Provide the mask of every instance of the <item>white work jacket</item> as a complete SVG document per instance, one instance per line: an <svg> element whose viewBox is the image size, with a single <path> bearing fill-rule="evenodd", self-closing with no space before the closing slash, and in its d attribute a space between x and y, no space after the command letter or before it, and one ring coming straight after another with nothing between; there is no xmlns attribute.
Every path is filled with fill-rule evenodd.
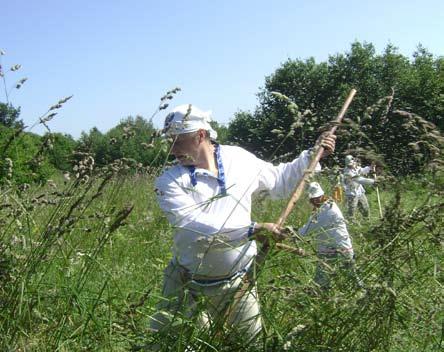
<svg viewBox="0 0 444 352"><path fill-rule="evenodd" d="M309 218L308 222L301 228L299 230L299 235L304 236L310 234L314 236L318 254L330 254L341 253L353 255L352 243L347 229L345 220L341 211L333 200L328 200L315 210L313 214Z"/></svg>
<svg viewBox="0 0 444 352"><path fill-rule="evenodd" d="M160 206L175 229L173 253L178 263L195 275L213 277L227 277L248 267L257 253L256 243L248 239L248 232L251 225L251 209L252 193L259 191L267 191L272 198L288 197L310 163L309 151L305 151L294 161L275 166L258 158L251 153L239 147L215 144L215 153L219 174L219 178L207 170L179 165L167 169L156 181L156 190Z"/></svg>
<svg viewBox="0 0 444 352"><path fill-rule="evenodd" d="M346 196L360 196L366 193L363 185L371 185L375 183L374 179L362 177L362 175L367 175L371 170L371 166L366 166L368 167L345 168L343 175L343 183Z"/></svg>

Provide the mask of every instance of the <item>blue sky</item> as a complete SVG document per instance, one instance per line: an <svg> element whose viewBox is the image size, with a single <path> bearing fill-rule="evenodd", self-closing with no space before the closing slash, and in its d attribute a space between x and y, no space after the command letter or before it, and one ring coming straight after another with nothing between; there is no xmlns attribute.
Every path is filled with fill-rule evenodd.
<svg viewBox="0 0 444 352"><path fill-rule="evenodd" d="M23 66L18 72L7 72L6 79L9 87L22 77L29 78L22 88L11 92L10 100L14 106L21 106L21 118L31 126L46 109L64 96L75 95L49 124L53 131L68 133L77 139L82 131L88 131L95 126L104 133L128 115L150 116L158 105L160 97L168 90L178 86L183 89L172 102L172 106L191 102L205 110L212 110L216 121L227 123L238 110L253 110L257 104L256 95L264 84L264 78L272 73L287 59L303 59L314 57L318 62L327 60L328 56L348 51L355 40L373 43L380 54L389 42L398 47L401 53L410 58L419 42L436 56L444 56L444 0L411 0L335 1L282 0L168 1L94 1L16 0L2 2L0 6L0 48L7 54L1 57L4 70L17 63ZM164 118L162 113L154 121L158 127ZM0 89L0 101L5 101L4 89ZM32 132L43 133L38 126Z"/></svg>

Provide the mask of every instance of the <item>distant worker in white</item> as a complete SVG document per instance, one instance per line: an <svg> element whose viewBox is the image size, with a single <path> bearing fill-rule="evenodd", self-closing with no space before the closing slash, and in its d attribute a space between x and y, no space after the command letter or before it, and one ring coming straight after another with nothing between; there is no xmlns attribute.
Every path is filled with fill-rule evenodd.
<svg viewBox="0 0 444 352"><path fill-rule="evenodd" d="M316 248L319 261L316 270L314 281L323 289L329 289L331 286L331 275L337 270L347 276L356 287L362 287L362 283L357 276L354 265L354 253L350 236L347 229L346 223L341 211L335 202L331 199L325 196L324 191L318 182L311 182L308 186L308 194L310 203L314 206L313 212L308 221L303 227L299 229L299 234L302 236L312 235L315 239Z"/></svg>
<svg viewBox="0 0 444 352"><path fill-rule="evenodd" d="M355 158L351 155L347 155L345 158L345 167L343 173L343 182L346 199L347 209L347 216L352 220L358 207L360 211L365 218L369 218L369 205L363 185L372 185L376 182L374 179L362 177L375 170L373 166L359 167Z"/></svg>
<svg viewBox="0 0 444 352"><path fill-rule="evenodd" d="M251 271L257 251L256 240L263 241L266 237L263 230L267 230L276 239L283 239L282 229L273 223L257 223L251 220L252 193L265 190L272 198L288 197L310 163L310 151L303 151L295 160L275 166L258 158L251 153L237 146L219 145L215 140L217 135L210 124L210 114L190 105L177 106L165 119L164 133L172 138L171 152L179 163L166 170L156 181L156 190L159 204L174 228L173 257L164 273L163 298L151 321L151 330L172 333L178 328L177 324L171 325L173 316L195 316L196 302L203 302L207 314L200 314L202 323L211 322L213 327L225 322L243 336L246 342L254 338L262 328L257 292ZM317 140L326 150L325 155L331 154L335 147L335 136L327 135ZM252 289L242 293L245 280L250 280Z"/></svg>

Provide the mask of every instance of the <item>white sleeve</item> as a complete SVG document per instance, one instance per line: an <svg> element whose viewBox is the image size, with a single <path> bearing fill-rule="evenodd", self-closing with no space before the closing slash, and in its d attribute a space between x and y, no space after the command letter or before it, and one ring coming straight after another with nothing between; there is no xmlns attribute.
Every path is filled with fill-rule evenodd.
<svg viewBox="0 0 444 352"><path fill-rule="evenodd" d="M368 167L361 167L358 172L359 174L366 175L372 170L371 166L366 166Z"/></svg>
<svg viewBox="0 0 444 352"><path fill-rule="evenodd" d="M298 232L301 236L305 236L316 230L318 227L317 223L314 221L313 220L313 216L310 216L306 224L301 227L298 231Z"/></svg>
<svg viewBox="0 0 444 352"><path fill-rule="evenodd" d="M375 183L375 180L373 179L363 177L359 176L358 177L354 177L353 180L358 183L362 185L371 185Z"/></svg>
<svg viewBox="0 0 444 352"><path fill-rule="evenodd" d="M269 192L271 198L277 199L278 198L284 198L290 195L299 181L300 181L309 165L311 160L309 151L303 151L299 156L291 162L286 163L282 163L276 166L268 162L258 159L257 160L259 170L258 174L259 180L259 191L266 190ZM321 167L318 163L315 171L320 171Z"/></svg>

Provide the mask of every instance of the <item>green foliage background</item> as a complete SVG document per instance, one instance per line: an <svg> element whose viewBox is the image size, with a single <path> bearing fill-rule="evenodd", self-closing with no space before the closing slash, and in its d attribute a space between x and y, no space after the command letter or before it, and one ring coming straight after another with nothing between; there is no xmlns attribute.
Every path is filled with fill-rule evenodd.
<svg viewBox="0 0 444 352"><path fill-rule="evenodd" d="M424 164L434 158L430 148L425 147L421 159L412 160L412 147L409 143L431 137L417 118L412 115L408 118L406 112L422 118L435 125L438 131L442 132L444 125L444 61L442 57L436 58L420 46L410 61L389 44L382 55L377 55L372 44L356 42L352 44L350 52L329 57L328 62L316 63L313 58L305 60L288 60L265 80L265 86L259 93L260 104L254 113L240 111L230 123L228 140L243 146L265 158L282 156L282 159L291 159L301 151L312 146L318 135L338 113L351 88L355 88L358 92L349 109L345 126L339 129L343 133L338 140L336 156L340 157L347 153L354 153L368 161L369 156L364 149L371 150L394 174L407 174L420 171ZM342 164L342 159L332 159L332 164ZM436 141L430 141L434 145L440 144Z"/></svg>

